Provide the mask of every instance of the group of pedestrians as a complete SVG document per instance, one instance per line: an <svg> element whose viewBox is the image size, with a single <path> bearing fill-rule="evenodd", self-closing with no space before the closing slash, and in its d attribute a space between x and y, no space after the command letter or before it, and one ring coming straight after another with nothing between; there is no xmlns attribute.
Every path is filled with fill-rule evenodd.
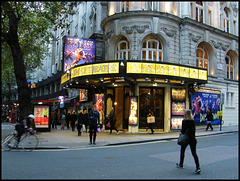
<svg viewBox="0 0 240 181"><path fill-rule="evenodd" d="M70 110L66 116L64 111L62 112L60 117L61 123L61 129L65 130L64 129L66 124L67 129L70 129L71 126L72 131L75 131L75 127L77 128L78 132L78 136L81 136L82 130L86 132L88 132L88 128L89 130L89 140L90 138L89 144L96 144L96 137L97 129L100 128L100 114L97 110L96 105L93 105L91 110L90 110L88 114L87 110L80 110L78 114L77 115L75 111L73 111L71 115ZM116 122L116 118L114 110L114 109L112 106L110 114L106 116L110 122L110 133L108 134L112 134L112 129L116 130L117 134L119 134L119 132L115 126ZM53 120L54 120L56 116L53 116Z"/></svg>
<svg viewBox="0 0 240 181"><path fill-rule="evenodd" d="M78 114L74 111L73 111L71 115L70 110L65 116L65 112L64 111L62 112L60 117L61 123L61 129L63 129L64 131L65 125L69 130L71 127L72 131L75 131L75 127L77 126L78 134L80 137L81 133L82 125L86 126L85 127L86 132L87 132L88 122L88 113L86 109L84 112L81 109Z"/></svg>

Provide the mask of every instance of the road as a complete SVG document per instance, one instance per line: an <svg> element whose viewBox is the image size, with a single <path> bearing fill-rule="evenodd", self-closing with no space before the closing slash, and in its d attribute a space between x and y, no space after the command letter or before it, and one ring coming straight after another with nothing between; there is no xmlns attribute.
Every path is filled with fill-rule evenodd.
<svg viewBox="0 0 240 181"><path fill-rule="evenodd" d="M136 144L113 146L97 146L93 145L87 148L83 148L74 150L36 150L32 152L15 151L9 152L2 152L2 179L239 179L238 140L238 133L229 133L227 134L203 137L198 137L197 153L199 158L202 171L200 175L194 174L195 169L195 165L189 146L186 151L185 156L184 169L179 169L174 166L179 160L179 155L180 147L176 144L176 140L168 141L161 141L149 143Z"/></svg>

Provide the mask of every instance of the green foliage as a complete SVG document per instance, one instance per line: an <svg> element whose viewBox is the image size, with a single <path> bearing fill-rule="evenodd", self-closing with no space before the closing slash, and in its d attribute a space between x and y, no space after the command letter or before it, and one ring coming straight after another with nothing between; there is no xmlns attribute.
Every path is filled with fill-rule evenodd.
<svg viewBox="0 0 240 181"><path fill-rule="evenodd" d="M12 10L18 19L17 24L17 28L18 42L21 48L21 52L23 56L24 62L27 72L31 72L37 67L42 65L42 61L48 52L48 45L53 37L52 30L57 25L63 27L67 24L63 24L62 18L67 14L74 14L71 7L71 3L67 1L66 2L50 1L34 1L30 2L22 1L8 1L1 3L1 29L2 53L1 57L2 59L2 81L3 83L7 80L5 79L8 71L11 75L14 73L13 62L11 51L8 45L6 44L4 35L8 33L10 29L9 25L12 17L9 17L9 12ZM16 80L12 78L13 82Z"/></svg>

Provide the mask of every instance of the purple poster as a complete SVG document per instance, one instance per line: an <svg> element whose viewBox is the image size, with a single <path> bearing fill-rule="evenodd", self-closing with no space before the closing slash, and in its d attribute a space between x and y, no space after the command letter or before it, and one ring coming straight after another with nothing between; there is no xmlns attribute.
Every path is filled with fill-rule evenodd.
<svg viewBox="0 0 240 181"><path fill-rule="evenodd" d="M64 72L75 66L88 63L95 62L95 40L91 39L87 39L75 37L67 36L65 38L64 52L64 56L63 60L64 64Z"/></svg>
<svg viewBox="0 0 240 181"><path fill-rule="evenodd" d="M196 123L206 123L205 118L207 113L207 109L210 108L211 108L213 114L214 120L215 121L211 123L214 124L220 124L220 120L217 115L217 112L220 111L220 91L216 90L212 90L206 89L207 90L202 89L197 92L194 93L196 94L191 95L191 106L192 114L194 118Z"/></svg>

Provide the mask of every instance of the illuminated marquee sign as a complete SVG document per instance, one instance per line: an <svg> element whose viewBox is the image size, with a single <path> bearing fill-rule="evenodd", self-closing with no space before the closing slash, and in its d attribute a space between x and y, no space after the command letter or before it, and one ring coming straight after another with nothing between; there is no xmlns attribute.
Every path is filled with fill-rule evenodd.
<svg viewBox="0 0 240 181"><path fill-rule="evenodd" d="M70 79L70 75L67 73L65 73L61 78L61 84L62 84Z"/></svg>
<svg viewBox="0 0 240 181"><path fill-rule="evenodd" d="M77 77L90 75L105 74L119 73L119 64L118 62L116 63L104 63L88 65L80 66L72 69L71 72L71 78L73 78Z"/></svg>
<svg viewBox="0 0 240 181"><path fill-rule="evenodd" d="M131 62L127 62L127 73L153 74L160 75L174 76L181 77L196 79L207 80L207 70L202 70L194 68L190 68L181 66L173 65L162 64L152 63L145 63Z"/></svg>

